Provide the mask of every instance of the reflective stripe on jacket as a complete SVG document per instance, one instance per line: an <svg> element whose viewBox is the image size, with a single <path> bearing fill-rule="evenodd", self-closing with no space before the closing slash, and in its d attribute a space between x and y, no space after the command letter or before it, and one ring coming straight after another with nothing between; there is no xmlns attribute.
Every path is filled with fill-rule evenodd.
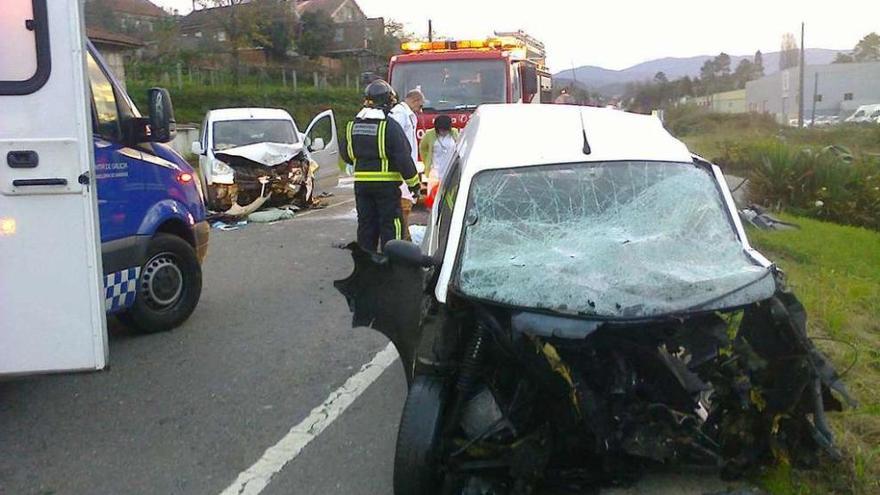
<svg viewBox="0 0 880 495"><path fill-rule="evenodd" d="M417 185L419 181L417 170L411 156L409 144L399 124L392 119L384 119L384 114L370 113L364 111L353 121L348 123L342 139L341 153L343 160L354 165L354 177L356 182L405 182L411 186Z"/></svg>

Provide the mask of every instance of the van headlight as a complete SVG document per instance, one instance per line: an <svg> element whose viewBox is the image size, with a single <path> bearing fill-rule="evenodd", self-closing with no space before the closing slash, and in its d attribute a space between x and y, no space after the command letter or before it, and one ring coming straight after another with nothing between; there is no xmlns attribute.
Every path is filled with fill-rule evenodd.
<svg viewBox="0 0 880 495"><path fill-rule="evenodd" d="M234 171L230 166L223 162L215 159L213 162L211 172L211 183L225 184L230 185L234 183Z"/></svg>
<svg viewBox="0 0 880 495"><path fill-rule="evenodd" d="M230 166L223 162L219 160L213 160L212 175L228 175L235 174L233 170Z"/></svg>

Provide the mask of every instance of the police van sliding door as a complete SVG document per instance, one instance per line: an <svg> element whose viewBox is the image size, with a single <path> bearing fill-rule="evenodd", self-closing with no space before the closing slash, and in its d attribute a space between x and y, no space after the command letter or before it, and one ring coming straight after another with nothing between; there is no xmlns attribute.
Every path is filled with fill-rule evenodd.
<svg viewBox="0 0 880 495"><path fill-rule="evenodd" d="M0 9L0 375L104 368L107 356L106 324L101 293L101 267L96 198L92 169L91 115L87 105L81 2L76 0L3 0Z"/></svg>

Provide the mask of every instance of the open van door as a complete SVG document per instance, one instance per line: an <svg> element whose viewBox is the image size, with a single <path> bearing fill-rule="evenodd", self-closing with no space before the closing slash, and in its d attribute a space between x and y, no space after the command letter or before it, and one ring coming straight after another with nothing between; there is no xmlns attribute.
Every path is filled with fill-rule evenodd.
<svg viewBox="0 0 880 495"><path fill-rule="evenodd" d="M305 132L307 147L312 158L318 163L319 167L316 177L316 185L319 190L333 187L338 184L339 168L339 161L338 140L335 117L332 110L326 110L315 117L309 125Z"/></svg>
<svg viewBox="0 0 880 495"><path fill-rule="evenodd" d="M4 0L0 15L0 202L0 375L102 369L107 362L107 341L96 196L92 154L92 120L85 77L85 41L82 24L82 2L75 0Z"/></svg>

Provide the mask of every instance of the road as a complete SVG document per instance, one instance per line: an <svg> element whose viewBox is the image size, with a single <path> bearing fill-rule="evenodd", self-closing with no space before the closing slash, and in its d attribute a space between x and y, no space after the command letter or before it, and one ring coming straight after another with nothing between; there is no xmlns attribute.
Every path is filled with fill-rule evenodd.
<svg viewBox="0 0 880 495"><path fill-rule="evenodd" d="M105 372L37 377L0 382L0 494L218 494L225 493L390 495L392 463L398 418L405 395L405 384L399 362L375 369L371 382L359 381L359 393L333 393L364 374L360 368L386 349L387 340L368 329L351 329L348 308L331 283L351 272L349 254L332 246L352 239L356 220L350 186L337 188L329 208L302 214L295 219L271 225L251 225L233 232L212 231L210 251L204 267L204 289L200 305L188 322L173 332L147 336L134 334L112 321L110 337L111 365ZM668 473L656 475L635 487L607 493L629 494L654 493L697 494L726 488L712 476L680 476ZM317 419L327 427L304 440L294 427ZM329 396L339 399L327 408L318 408ZM340 401L351 400L350 406L338 416Z"/></svg>

